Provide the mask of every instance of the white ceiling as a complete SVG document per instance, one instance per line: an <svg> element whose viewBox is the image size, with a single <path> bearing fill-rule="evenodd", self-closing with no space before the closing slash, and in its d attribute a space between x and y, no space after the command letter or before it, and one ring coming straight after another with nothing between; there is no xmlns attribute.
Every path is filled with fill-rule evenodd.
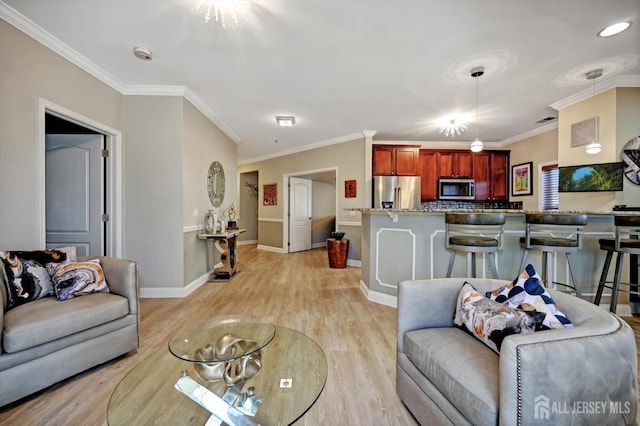
<svg viewBox="0 0 640 426"><path fill-rule="evenodd" d="M475 114L476 82L470 75L470 69L481 64L487 71L479 81L478 133L481 139L500 145L550 127L534 122L557 113L550 105L589 97L594 89L585 72L602 67L605 75L596 81L601 88L640 85L640 0L267 0L255 1L237 26L227 24L226 30L214 21L205 24L203 11L191 11L196 0L5 0L0 2L0 16L54 43L63 54L124 93L170 93L186 89L187 97L238 144L238 160L243 162L361 137L363 130L377 130L374 140L461 142L475 139L475 124L460 137L448 139L439 134L433 121L445 114L459 112ZM629 30L609 38L598 38L595 33L613 22L634 20ZM145 63L132 55L134 45L151 49L154 60ZM297 123L293 128L278 128L274 115L295 115Z"/></svg>

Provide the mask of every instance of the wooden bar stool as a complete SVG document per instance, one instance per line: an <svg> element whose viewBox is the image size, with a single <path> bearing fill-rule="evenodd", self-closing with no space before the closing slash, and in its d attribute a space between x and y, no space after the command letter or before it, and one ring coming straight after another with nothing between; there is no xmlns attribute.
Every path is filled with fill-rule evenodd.
<svg viewBox="0 0 640 426"><path fill-rule="evenodd" d="M503 226L505 222L505 213L445 213L446 235L445 233L446 248L451 250L451 254L447 273L447 277L451 276L455 258L457 252L467 252L467 277L476 277L476 253L488 253L493 278L499 278L495 254L502 248L503 238Z"/></svg>
<svg viewBox="0 0 640 426"><path fill-rule="evenodd" d="M542 277L545 283L564 286L573 289L577 296L582 297L573 273L572 259L571 255L582 250L582 242L584 230L588 220L586 214L529 213L525 215L525 222L526 226L525 237L520 238L520 243L525 248L519 270L523 270L527 263L528 250L538 250L542 252ZM548 257L553 253L565 253L568 265L571 279L573 285L552 281L549 271L549 264Z"/></svg>
<svg viewBox="0 0 640 426"><path fill-rule="evenodd" d="M640 295L637 289L633 290L631 288L632 283L621 282L622 271L625 254L636 255L640 255L640 215L618 215L614 217L615 229L615 239L599 239L600 249L607 252L595 298L593 303L599 306L604 288L612 289L609 312L616 313L618 298L618 292L622 291L632 294ZM614 252L617 253L615 272L613 281L606 280L611 262ZM629 290L620 290L620 284L629 286ZM629 266L632 267L639 268L639 264Z"/></svg>

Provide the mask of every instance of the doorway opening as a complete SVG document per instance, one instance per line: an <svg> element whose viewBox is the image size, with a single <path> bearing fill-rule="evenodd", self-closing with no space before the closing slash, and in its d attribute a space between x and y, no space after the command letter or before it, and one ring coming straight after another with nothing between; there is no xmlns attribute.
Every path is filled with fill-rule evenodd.
<svg viewBox="0 0 640 426"><path fill-rule="evenodd" d="M338 204L336 187L337 177L337 168L328 168L283 175L283 187L289 190L283 191L284 201L283 241L286 246L284 252L295 252L320 247L326 247L326 241L332 231L336 231L338 214L337 209ZM305 213L309 213L305 221Z"/></svg>
<svg viewBox="0 0 640 426"><path fill-rule="evenodd" d="M41 246L53 248L74 244L79 255L102 255L122 257L121 191L122 181L121 150L121 132L75 112L40 98L38 122L38 167L39 233Z"/></svg>

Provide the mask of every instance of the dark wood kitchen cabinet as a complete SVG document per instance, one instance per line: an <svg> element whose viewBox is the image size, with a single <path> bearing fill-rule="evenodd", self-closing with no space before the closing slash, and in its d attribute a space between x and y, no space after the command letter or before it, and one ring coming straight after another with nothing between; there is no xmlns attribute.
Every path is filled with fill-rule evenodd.
<svg viewBox="0 0 640 426"><path fill-rule="evenodd" d="M432 201L437 200L438 161L438 154L436 151L424 150L420 150L419 157L419 172L421 179L421 202Z"/></svg>
<svg viewBox="0 0 640 426"><path fill-rule="evenodd" d="M415 176L419 175L419 147L399 146L373 145L373 175L387 175L410 176Z"/></svg>
<svg viewBox="0 0 640 426"><path fill-rule="evenodd" d="M473 162L472 153L469 151L439 151L439 178L473 178Z"/></svg>
<svg viewBox="0 0 640 426"><path fill-rule="evenodd" d="M473 177L475 181L475 199L478 201L504 201L508 200L508 181L509 151L484 151L482 152L473 154Z"/></svg>

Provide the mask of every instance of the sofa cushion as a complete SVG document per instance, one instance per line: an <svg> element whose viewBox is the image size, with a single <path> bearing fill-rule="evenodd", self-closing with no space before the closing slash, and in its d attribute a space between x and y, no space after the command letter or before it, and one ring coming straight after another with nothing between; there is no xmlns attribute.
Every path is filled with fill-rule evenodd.
<svg viewBox="0 0 640 426"><path fill-rule="evenodd" d="M43 298L20 306L6 313L4 317L4 326L2 343L4 352L13 353L64 337L108 322L129 315L128 301L125 297L106 293L96 293L87 296L71 299L62 303L54 297Z"/></svg>
<svg viewBox="0 0 640 426"><path fill-rule="evenodd" d="M530 263L512 283L494 290L486 293L486 296L508 307L522 309L529 311L534 310L545 313L543 324L545 328L570 328L574 326L567 317L557 306L547 290L543 285L541 277Z"/></svg>
<svg viewBox="0 0 640 426"><path fill-rule="evenodd" d="M64 262L67 258L67 253L57 250L38 250L34 251L0 251L0 260L2 263L5 279L5 289L0 289L5 292L7 298L6 309L7 311L21 305L37 299L53 295L52 281L46 268L46 264L52 262Z"/></svg>
<svg viewBox="0 0 640 426"><path fill-rule="evenodd" d="M458 295L454 324L461 327L472 334L493 350L499 352L503 340L510 335L524 333L532 333L541 325L545 315L534 310L526 311L510 308L492 300L480 293L470 284L465 282Z"/></svg>
<svg viewBox="0 0 640 426"><path fill-rule="evenodd" d="M75 262L53 263L47 264L47 269L51 277L56 297L61 301L67 300L76 297L99 292L109 292L109 290L99 259L93 259L81 262Z"/></svg>
<svg viewBox="0 0 640 426"><path fill-rule="evenodd" d="M424 375L472 424L498 424L499 402L499 356L480 342L458 328L446 327L415 330L404 334L404 348L406 356Z"/></svg>

